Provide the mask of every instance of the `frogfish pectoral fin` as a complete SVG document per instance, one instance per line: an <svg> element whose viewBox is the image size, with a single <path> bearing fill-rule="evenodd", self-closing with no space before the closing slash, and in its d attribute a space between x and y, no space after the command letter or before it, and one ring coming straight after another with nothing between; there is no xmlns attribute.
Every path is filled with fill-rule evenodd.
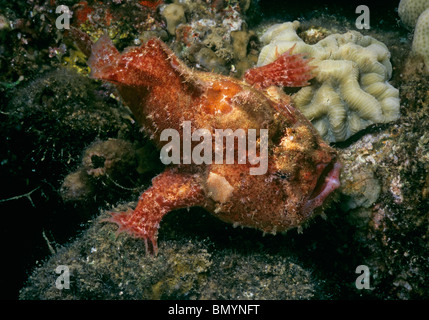
<svg viewBox="0 0 429 320"><path fill-rule="evenodd" d="M145 191L140 197L137 206L133 211L127 212L111 213L112 216L104 221L116 223L119 226L118 233L125 232L136 238L140 238L144 240L147 253L157 254L158 250L157 240L158 236L158 231L162 218L169 212L177 209L201 205L205 202L205 194L195 175L181 172L176 168L172 169L168 169L156 177L152 181L152 186Z"/></svg>

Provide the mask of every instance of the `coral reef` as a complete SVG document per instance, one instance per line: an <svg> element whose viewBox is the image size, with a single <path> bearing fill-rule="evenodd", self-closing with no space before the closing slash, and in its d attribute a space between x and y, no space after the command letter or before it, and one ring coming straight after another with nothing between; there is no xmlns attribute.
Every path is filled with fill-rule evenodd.
<svg viewBox="0 0 429 320"><path fill-rule="evenodd" d="M176 210L163 217L159 234L160 253L157 258L146 257L143 243L124 233L117 236L115 226L101 221L110 217L103 210L119 212L134 209L138 195L150 185L150 179L165 168L159 164L159 153L140 131L129 110L123 107L113 86L86 78L87 69L85 54L77 48L67 36L55 28L55 6L59 1L40 0L36 1L3 1L0 10L0 107L2 146L0 150L1 189L0 208L3 214L1 250L6 260L1 265L1 298L16 299L21 288L20 299L363 299L428 299L429 267L429 218L429 134L429 82L422 58L410 53L412 36L398 20L395 4L371 3L371 29L360 32L383 42L390 50L393 69L391 83L400 92L401 116L396 122L371 126L346 141L335 144L343 165L340 194L324 211L325 215L314 218L304 228L273 236L248 228L236 228L197 208ZM241 77L257 60L260 47L258 38L272 22L301 20L296 33L306 44L314 45L332 34L341 34L355 29L355 5L350 3L331 5L310 0L303 3L241 0L221 1L216 0L144 1L135 0L89 1L62 0L73 12L72 25L94 40L106 31L120 50L131 45L140 45L155 37L161 38L189 67ZM186 22L176 26L175 35L167 31L167 21L162 15L163 2L179 4L184 7ZM230 198L231 184L217 172L208 176L207 188L220 203ZM71 269L70 289L59 290L55 286L57 265L66 265ZM370 290L355 288L356 266L367 265L370 273ZM420 8L409 26L413 28L422 12ZM78 73L62 69L62 65L72 66ZM415 6L426 1L401 1ZM279 174L277 179L288 179L286 175Z"/></svg>
<svg viewBox="0 0 429 320"><path fill-rule="evenodd" d="M208 8L201 0L196 1L184 1L179 5L184 7L188 22L178 25L175 32L175 41L172 47L178 57L186 61L191 65L200 70L209 71L230 75L240 78L247 69L255 64L257 59L258 40L254 32L248 29L244 15L251 5L251 1L213 1L213 5Z"/></svg>
<svg viewBox="0 0 429 320"><path fill-rule="evenodd" d="M325 140L331 142L344 141L354 134L372 124L390 122L399 118L399 91L387 82L392 74L392 67L390 61L390 52L384 44L369 36L365 36L355 31L350 31L344 34L332 34L312 45L306 43L295 33L301 24L296 21L271 26L261 37L261 41L267 45L261 50L258 61L258 66L263 66L273 61L276 57L294 46L293 53L302 53L313 59L310 64L318 67L313 70L315 77L311 86L304 87L293 96L294 103L313 124Z"/></svg>

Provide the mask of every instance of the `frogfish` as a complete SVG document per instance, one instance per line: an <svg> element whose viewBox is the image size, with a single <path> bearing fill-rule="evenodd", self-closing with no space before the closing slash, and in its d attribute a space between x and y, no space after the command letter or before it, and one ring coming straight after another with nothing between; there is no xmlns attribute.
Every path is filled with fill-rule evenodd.
<svg viewBox="0 0 429 320"><path fill-rule="evenodd" d="M131 110L136 120L158 149L169 155L181 147L179 161L170 162L162 173L153 178L151 186L142 193L135 209L126 212L112 213L108 221L118 224L118 233L125 232L144 241L147 253L158 254L157 238L161 220L169 212L176 209L200 206L222 221L238 226L255 228L267 233L283 232L302 225L318 214L323 203L340 185L339 179L341 167L336 150L324 142L310 122L293 105L291 98L282 90L284 86L297 87L306 86L313 76L307 59L301 54L293 54L293 48L278 56L277 60L266 66L249 69L241 80L218 74L194 70L185 65L166 44L155 37L138 47L128 47L121 53L117 50L108 36L104 35L96 43L86 47L89 54L88 64L91 69L91 77L113 83L124 102ZM232 134L233 144L216 144L216 135L220 130ZM239 150L239 138L236 131L249 135L245 150ZM165 132L176 132L181 143L164 148L172 142L173 135L165 137ZM201 148L201 138L206 137L196 133L212 134L213 139L205 141L205 148ZM202 157L192 157L189 153L198 154L211 151L211 156L204 155L205 161L196 161ZM250 174L251 170L261 166L262 161L266 167L257 174ZM233 160L225 158L234 150ZM250 146L252 133L254 137L253 150ZM259 156L259 163L251 161ZM215 154L220 157L215 161Z"/></svg>

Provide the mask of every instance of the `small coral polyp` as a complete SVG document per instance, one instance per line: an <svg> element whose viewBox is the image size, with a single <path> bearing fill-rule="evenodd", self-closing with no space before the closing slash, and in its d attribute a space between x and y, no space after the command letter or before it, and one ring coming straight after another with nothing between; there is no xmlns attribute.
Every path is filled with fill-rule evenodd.
<svg viewBox="0 0 429 320"><path fill-rule="evenodd" d="M257 68L249 71L246 78L252 79L252 85L243 81L213 73L195 72L183 64L165 44L158 39L153 39L139 47L128 48L121 55L106 35L91 47L90 65L93 77L114 83L125 102L129 106L140 125L160 150L169 142L160 137L164 129L172 129L180 133L183 141L183 124L191 124L192 130L206 129L214 136L217 129L232 130L242 129L247 134L253 128L258 134L256 138L258 146L262 143L260 133L263 128L268 131L268 151L265 156L268 169L265 174L251 175L249 170L255 166L246 155L247 163L240 163L236 157L231 165L224 160L222 163L200 164L193 162L167 166L164 172L155 177L150 188L143 192L135 209L128 212L113 213L109 221L119 225L118 232L126 232L135 237L143 239L149 252L157 253L158 228L164 215L175 209L197 206L202 207L223 221L275 234L304 224L320 212L319 208L338 186L341 165L337 160L337 152L325 142L306 118L290 104L290 98L278 87L285 84L295 86L305 85L311 77L311 68L302 56L288 52L267 68ZM212 143L212 155L218 151ZM88 42L83 41L82 46L88 46Z"/></svg>
<svg viewBox="0 0 429 320"><path fill-rule="evenodd" d="M344 141L354 134L375 123L385 123L399 119L399 91L387 82L392 74L392 67L390 61L390 53L383 43L369 36L365 36L355 31L350 31L344 34L332 34L312 45L306 43L297 35L296 30L301 26L298 21L274 25L267 30L261 38L266 45L261 51L258 62L258 66L265 66L273 61L281 54L295 45L293 53L304 55L312 59L309 63L314 69L315 78L311 81L311 85L303 88L293 96L294 103L313 124L325 140L329 142Z"/></svg>

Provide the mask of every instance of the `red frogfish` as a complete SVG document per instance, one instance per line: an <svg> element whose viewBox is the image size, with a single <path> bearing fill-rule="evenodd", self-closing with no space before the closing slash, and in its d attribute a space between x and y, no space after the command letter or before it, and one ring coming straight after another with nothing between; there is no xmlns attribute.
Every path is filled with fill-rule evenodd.
<svg viewBox="0 0 429 320"><path fill-rule="evenodd" d="M91 54L88 62L93 78L111 82L116 86L124 102L131 110L137 121L160 151L161 158L166 165L165 170L152 180L152 185L142 193L135 209L127 212L113 213L108 221L115 223L119 226L118 232L125 232L144 241L147 252L158 254L157 238L161 220L169 212L176 209L198 206L203 208L219 219L235 225L254 228L273 234L300 226L319 213L321 205L339 186L340 164L335 150L323 141L312 125L293 105L289 96L285 94L281 86L305 86L312 77L308 62L302 54L292 54L293 47L268 66L248 70L242 80L208 72L195 71L187 67L160 39L152 39L139 47L130 47L119 53L108 36L104 34L91 48Z"/></svg>

